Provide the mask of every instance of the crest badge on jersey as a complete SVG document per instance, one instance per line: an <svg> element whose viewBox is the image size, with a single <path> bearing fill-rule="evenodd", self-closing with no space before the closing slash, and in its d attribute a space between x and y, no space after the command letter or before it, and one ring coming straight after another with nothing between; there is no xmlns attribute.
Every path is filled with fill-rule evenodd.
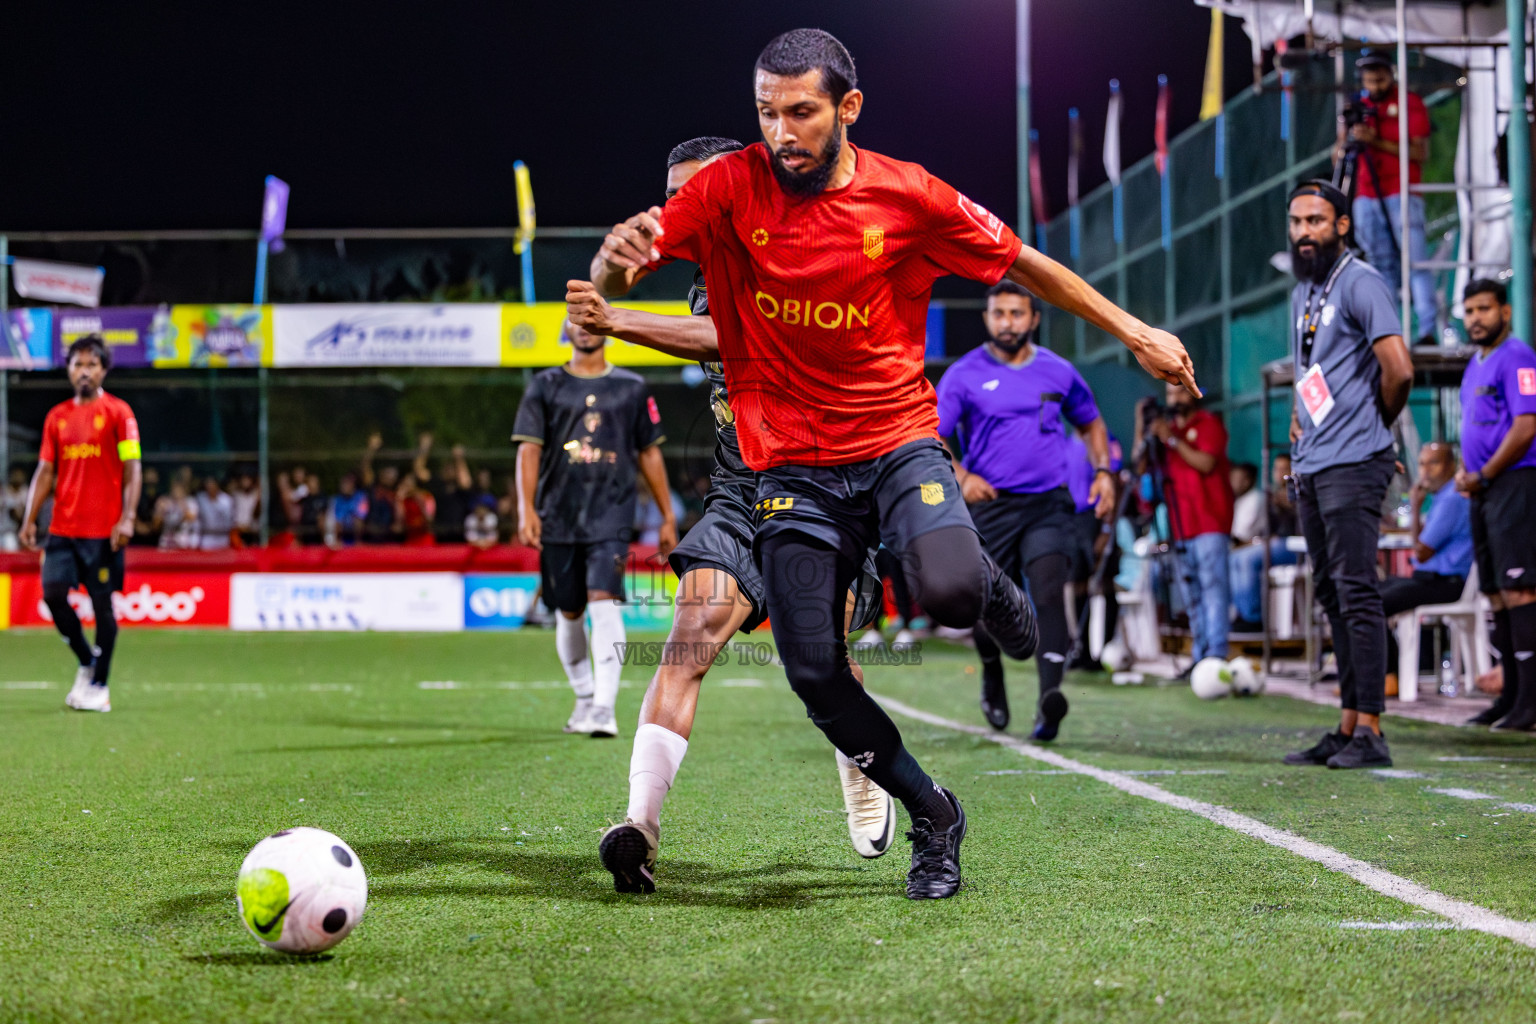
<svg viewBox="0 0 1536 1024"><path fill-rule="evenodd" d="M883 229L875 228L865 229L863 236L863 253L870 259L878 259L883 253L884 233Z"/></svg>
<svg viewBox="0 0 1536 1024"><path fill-rule="evenodd" d="M769 235L766 229L759 227L752 232L751 238L754 245L761 247L766 246L769 241Z"/></svg>
<svg viewBox="0 0 1536 1024"><path fill-rule="evenodd" d="M93 428L98 431L104 429L107 420L103 414L97 413L93 420Z"/></svg>
<svg viewBox="0 0 1536 1024"><path fill-rule="evenodd" d="M936 482L920 484L920 498L927 505L941 505L945 499L943 484Z"/></svg>
<svg viewBox="0 0 1536 1024"><path fill-rule="evenodd" d="M1523 367L1518 369L1517 378L1518 390L1521 395L1526 396L1536 395L1536 368Z"/></svg>

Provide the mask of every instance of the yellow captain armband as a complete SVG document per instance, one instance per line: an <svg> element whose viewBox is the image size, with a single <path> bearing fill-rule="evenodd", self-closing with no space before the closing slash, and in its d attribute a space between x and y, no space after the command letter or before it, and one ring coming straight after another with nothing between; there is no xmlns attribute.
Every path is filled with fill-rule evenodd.
<svg viewBox="0 0 1536 1024"><path fill-rule="evenodd" d="M117 452L121 461L136 460L141 459L141 442L137 439L121 440L117 446Z"/></svg>

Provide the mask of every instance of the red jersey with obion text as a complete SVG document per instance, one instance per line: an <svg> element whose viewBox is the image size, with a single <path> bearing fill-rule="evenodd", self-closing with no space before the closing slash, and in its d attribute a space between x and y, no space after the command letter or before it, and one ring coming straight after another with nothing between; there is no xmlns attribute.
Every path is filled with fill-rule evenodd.
<svg viewBox="0 0 1536 1024"><path fill-rule="evenodd" d="M950 273L993 285L1004 276L1023 244L999 219L917 165L857 149L853 182L810 197L791 197L776 182L764 144L715 159L665 205L658 247L664 260L687 259L700 263L708 284L729 397L744 460L756 471L779 465L837 465L873 459L916 439L937 437L936 396L923 371L928 307L933 281Z"/></svg>
<svg viewBox="0 0 1536 1024"><path fill-rule="evenodd" d="M102 390L94 401L84 402L72 398L52 408L45 419L39 459L52 463L56 474L54 513L49 528L51 534L80 539L107 539L122 515L123 462L140 458L140 437L137 423L128 404Z"/></svg>

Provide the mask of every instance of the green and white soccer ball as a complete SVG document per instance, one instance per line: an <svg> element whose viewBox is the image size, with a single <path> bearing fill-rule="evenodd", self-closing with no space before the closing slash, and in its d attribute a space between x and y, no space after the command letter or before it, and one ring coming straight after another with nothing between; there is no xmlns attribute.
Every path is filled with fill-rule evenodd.
<svg viewBox="0 0 1536 1024"><path fill-rule="evenodd" d="M1220 658L1208 657L1195 665L1190 678L1191 688L1195 695L1205 700L1212 700L1227 696L1231 691L1232 678L1228 663Z"/></svg>
<svg viewBox="0 0 1536 1024"><path fill-rule="evenodd" d="M269 948L292 954L318 953L339 944L361 920L367 903L367 879L358 856L344 841L329 832L309 827L296 827L275 833L254 846L241 865L237 889L237 901L242 920L257 940Z"/></svg>
<svg viewBox="0 0 1536 1024"><path fill-rule="evenodd" d="M1126 645L1117 638L1111 640L1105 644L1101 652L1101 662L1106 671L1113 673L1127 671L1133 667L1134 661Z"/></svg>
<svg viewBox="0 0 1536 1024"><path fill-rule="evenodd" d="M1230 685L1233 695L1239 697L1256 696L1264 691L1265 685L1264 679L1255 672L1250 661L1245 657L1237 657L1228 662L1227 666L1230 679Z"/></svg>

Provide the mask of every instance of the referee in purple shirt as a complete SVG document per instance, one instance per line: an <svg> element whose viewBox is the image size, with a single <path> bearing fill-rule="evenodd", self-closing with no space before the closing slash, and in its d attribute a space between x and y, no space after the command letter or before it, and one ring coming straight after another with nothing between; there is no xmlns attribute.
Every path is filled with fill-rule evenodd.
<svg viewBox="0 0 1536 1024"><path fill-rule="evenodd" d="M958 439L963 456L956 475L986 549L1010 577L1027 584L1039 624L1040 640L1036 655L1040 691L1032 737L1046 742L1055 738L1069 705L1060 688L1070 643L1064 596L1077 543L1076 504L1068 488L1073 460L1063 417L1081 432L1095 471L1089 495L1101 520L1114 514L1115 478L1109 467L1108 435L1089 388L1069 361L1035 344L1040 317L1039 300L1017 284L1004 280L988 290L984 321L991 340L952 363L937 386L940 437ZM985 717L995 729L1005 729L1010 719L1000 650L979 630L974 639L983 664L981 705Z"/></svg>
<svg viewBox="0 0 1536 1024"><path fill-rule="evenodd" d="M1472 536L1480 586L1494 608L1493 646L1500 652L1504 679L1503 690L1494 705L1469 723L1486 724L1499 731L1531 731L1536 725L1536 560L1536 451L1536 354L1525 341L1510 336L1511 309L1504 284L1481 278L1466 285L1463 301L1467 333L1477 352L1467 366L1461 388L1463 469L1455 475L1457 489L1471 498Z"/></svg>

